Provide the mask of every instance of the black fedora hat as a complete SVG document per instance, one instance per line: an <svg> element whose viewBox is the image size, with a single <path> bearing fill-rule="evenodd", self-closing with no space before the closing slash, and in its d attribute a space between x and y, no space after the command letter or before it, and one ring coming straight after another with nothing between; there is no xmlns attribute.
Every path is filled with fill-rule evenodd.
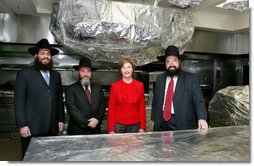
<svg viewBox="0 0 254 166"><path fill-rule="evenodd" d="M74 64L73 69L78 70L79 70L80 67L87 67L92 69L92 71L95 71L96 69L92 67L90 59L86 57L83 57L81 60L80 58L79 65L75 65Z"/></svg>
<svg viewBox="0 0 254 166"><path fill-rule="evenodd" d="M55 49L56 48L51 47L47 39L41 39L41 40L37 42L35 47L32 47L28 49L28 52L32 55L33 55L37 54L39 49L44 48L46 48L50 50L51 54L51 56L53 56L59 53L59 50Z"/></svg>
<svg viewBox="0 0 254 166"><path fill-rule="evenodd" d="M163 56L161 56L157 57L158 60L162 62L165 62L166 57L169 56L174 56L179 57L177 58L181 60L181 57L179 53L179 49L175 46L173 45L171 45L167 47L165 51L165 55Z"/></svg>

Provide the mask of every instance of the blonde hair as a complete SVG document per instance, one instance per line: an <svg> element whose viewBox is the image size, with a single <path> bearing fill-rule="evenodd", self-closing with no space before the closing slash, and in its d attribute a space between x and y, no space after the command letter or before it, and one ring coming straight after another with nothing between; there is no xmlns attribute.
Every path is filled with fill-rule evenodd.
<svg viewBox="0 0 254 166"><path fill-rule="evenodd" d="M121 69L125 63L130 63L133 69L134 72L136 66L135 65L132 59L127 57L125 57L120 60L122 61L119 61L118 65L118 69L120 73L121 71Z"/></svg>

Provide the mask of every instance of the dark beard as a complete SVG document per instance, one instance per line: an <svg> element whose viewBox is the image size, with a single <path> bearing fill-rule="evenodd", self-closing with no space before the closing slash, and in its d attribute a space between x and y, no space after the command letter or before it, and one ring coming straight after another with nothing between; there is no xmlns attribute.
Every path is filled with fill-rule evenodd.
<svg viewBox="0 0 254 166"><path fill-rule="evenodd" d="M180 69L180 65L178 69L176 68L173 70L166 69L166 72L167 76L174 76L178 75L178 72L179 74L181 67Z"/></svg>
<svg viewBox="0 0 254 166"><path fill-rule="evenodd" d="M39 70L52 70L53 68L53 60L51 59L48 64L45 65L38 61L38 58L35 58L34 63L35 68Z"/></svg>

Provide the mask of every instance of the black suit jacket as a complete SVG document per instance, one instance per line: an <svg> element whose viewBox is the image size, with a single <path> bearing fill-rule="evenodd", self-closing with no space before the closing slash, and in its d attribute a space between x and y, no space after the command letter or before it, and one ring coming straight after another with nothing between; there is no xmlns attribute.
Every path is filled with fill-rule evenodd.
<svg viewBox="0 0 254 166"><path fill-rule="evenodd" d="M19 128L26 126L29 127L32 135L43 135L49 133L56 134L58 131L58 122L64 122L64 108L63 99L61 78L60 74L56 71L50 70L50 85L48 86L42 75L39 70L38 70L33 67L29 67L21 70L17 72L14 93L14 106L16 122L16 126Z"/></svg>
<svg viewBox="0 0 254 166"><path fill-rule="evenodd" d="M180 71L174 93L173 100L174 110L177 130L193 129L197 128L197 120L202 119L207 120L207 114L203 97L201 89L199 85L198 80L194 74L182 71ZM154 121L154 131L158 131L160 127L163 116L163 111L162 113L164 99L165 89L165 85L167 76L165 72L162 74L157 76L154 93L152 104L151 116L151 120Z"/></svg>
<svg viewBox="0 0 254 166"><path fill-rule="evenodd" d="M85 91L79 81L78 81L68 86L65 91L66 107L67 111L69 115L69 122L67 130L67 133L71 135L86 134L100 133L101 129L101 122L105 113L105 101L103 92L101 86L97 85L93 83L91 85L91 93L92 103L91 105L89 101ZM91 118L96 118L99 122L99 123L95 129L92 129L86 125L88 125L88 119L90 119Z"/></svg>

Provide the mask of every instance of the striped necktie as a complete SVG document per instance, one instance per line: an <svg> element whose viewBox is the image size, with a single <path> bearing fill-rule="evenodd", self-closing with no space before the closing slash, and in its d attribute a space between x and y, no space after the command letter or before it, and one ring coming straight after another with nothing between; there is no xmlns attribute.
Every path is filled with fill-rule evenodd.
<svg viewBox="0 0 254 166"><path fill-rule="evenodd" d="M91 103L91 93L88 87L89 86L85 86L85 88L86 94L90 103Z"/></svg>

